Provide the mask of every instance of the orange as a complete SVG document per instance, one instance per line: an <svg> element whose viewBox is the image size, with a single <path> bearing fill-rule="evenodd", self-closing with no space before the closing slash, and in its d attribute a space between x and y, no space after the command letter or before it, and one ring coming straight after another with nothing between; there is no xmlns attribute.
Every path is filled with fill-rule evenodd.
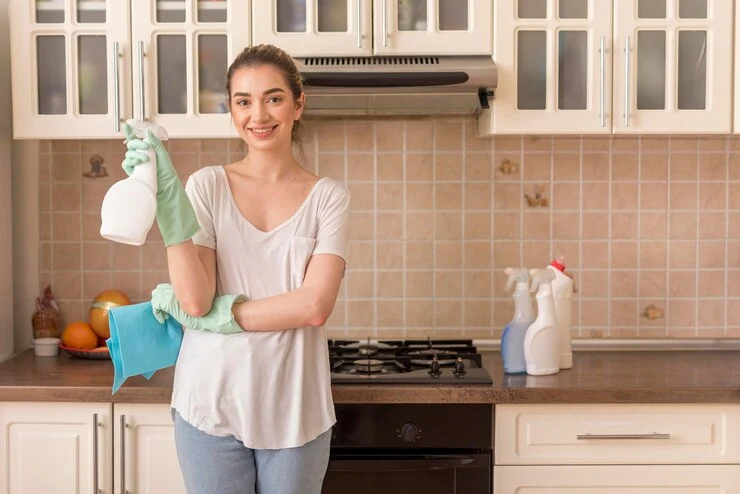
<svg viewBox="0 0 740 494"><path fill-rule="evenodd" d="M62 335L62 341L64 345L71 348L84 349L93 349L97 347L98 343L98 336L89 323L82 321L76 321L67 325Z"/></svg>
<svg viewBox="0 0 740 494"><path fill-rule="evenodd" d="M108 314L109 309L117 307L131 304L131 301L126 294L119 290L105 290L96 296L91 305L89 312L89 317L90 323L94 331L101 337L105 339L110 337Z"/></svg>

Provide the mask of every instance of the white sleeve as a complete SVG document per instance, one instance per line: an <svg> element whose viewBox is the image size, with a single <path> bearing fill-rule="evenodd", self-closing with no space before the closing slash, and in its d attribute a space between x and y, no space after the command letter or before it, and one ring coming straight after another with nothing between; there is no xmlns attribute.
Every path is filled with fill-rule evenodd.
<svg viewBox="0 0 740 494"><path fill-rule="evenodd" d="M338 184L331 191L320 210L315 246L313 251L313 255L326 253L338 255L347 261L348 238L350 209L350 194L345 188Z"/></svg>
<svg viewBox="0 0 740 494"><path fill-rule="evenodd" d="M205 191L202 182L203 175L197 172L188 178L185 188L187 194L192 204L199 224L201 228L199 232L192 238L194 244L210 248L216 250L216 239L213 218L212 201ZM211 193L213 188L210 188Z"/></svg>

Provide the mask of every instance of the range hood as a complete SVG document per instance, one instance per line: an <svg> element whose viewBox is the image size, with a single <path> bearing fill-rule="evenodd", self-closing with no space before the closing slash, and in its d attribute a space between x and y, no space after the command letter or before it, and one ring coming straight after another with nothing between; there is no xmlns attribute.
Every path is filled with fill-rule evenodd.
<svg viewBox="0 0 740 494"><path fill-rule="evenodd" d="M497 83L497 70L490 56L379 56L365 57L297 58L296 62L304 80L304 90L307 95L305 114L315 116L388 115L476 115L488 107Z"/></svg>

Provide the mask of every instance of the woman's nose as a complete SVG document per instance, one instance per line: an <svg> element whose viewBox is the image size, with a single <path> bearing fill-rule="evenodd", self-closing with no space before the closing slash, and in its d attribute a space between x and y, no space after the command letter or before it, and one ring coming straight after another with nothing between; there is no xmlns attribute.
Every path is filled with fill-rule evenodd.
<svg viewBox="0 0 740 494"><path fill-rule="evenodd" d="M251 119L259 121L264 121L268 118L269 114L267 110L267 106L263 103L259 102L253 105L252 114Z"/></svg>

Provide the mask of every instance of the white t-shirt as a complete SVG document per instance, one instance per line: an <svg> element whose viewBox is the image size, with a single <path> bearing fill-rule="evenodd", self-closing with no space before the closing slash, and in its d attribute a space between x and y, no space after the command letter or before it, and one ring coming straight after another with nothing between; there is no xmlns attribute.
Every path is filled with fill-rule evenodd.
<svg viewBox="0 0 740 494"><path fill-rule="evenodd" d="M336 422L331 391L327 342L324 327L303 327L279 331L251 332L229 335L200 331L186 330L176 365L174 385L171 404L187 422L210 435L233 436L252 449L275 449L301 446L328 430ZM187 182L186 189L202 229L193 239L195 244L215 249L217 262L217 279L216 294L244 294L250 300L258 300L297 289L302 283L308 261L312 255L327 253L346 258L349 210L349 193L340 183L328 178L319 179L297 211L287 220L269 232L260 231L241 214L230 190L225 170L222 166L210 166L195 172Z"/></svg>

